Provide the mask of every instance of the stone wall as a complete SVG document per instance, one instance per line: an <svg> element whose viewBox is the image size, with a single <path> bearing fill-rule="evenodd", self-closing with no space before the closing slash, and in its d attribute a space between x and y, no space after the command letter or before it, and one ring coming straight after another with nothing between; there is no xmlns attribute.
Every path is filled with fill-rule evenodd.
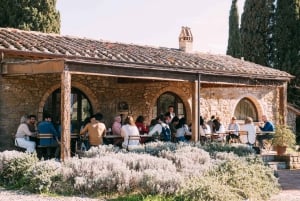
<svg viewBox="0 0 300 201"><path fill-rule="evenodd" d="M219 88L213 87L215 88L201 88L201 104L200 109L203 116L209 119L210 116L213 115L221 117L222 121L226 125L228 125L232 116L234 115L234 111L237 105L241 99L245 97L249 99L253 102L257 109L259 118L260 118L262 114L266 114L271 121L276 121L276 115L278 111L278 95L277 91L275 87L217 87ZM241 121L238 123L242 123Z"/></svg>
<svg viewBox="0 0 300 201"><path fill-rule="evenodd" d="M129 106L129 113L135 117L139 115L145 116L148 122L154 117L153 112L153 106L155 106L158 97L165 92L172 92L178 95L182 99L186 109L188 123L191 122L192 106L192 88L194 83L190 82L155 81L149 80L149 82L118 83L116 77L109 77L86 75L72 75L72 87L75 87L82 91L88 97L91 102L94 113L101 112L104 116L104 121L108 127L110 127L114 116L119 113L117 105L121 101L126 101ZM25 114L38 114L38 121L42 120L43 107L49 95L54 91L60 87L60 74L46 74L48 75L14 76L0 77L1 94L0 99L0 149L3 150L13 147L12 133L15 133L19 124L20 117ZM242 98L247 97L256 105L259 115L266 114L269 116L270 120L274 120L278 110L278 94L275 87L222 87L201 88L201 102L200 109L203 116L209 117L214 114L221 117L223 123L228 124L236 106Z"/></svg>

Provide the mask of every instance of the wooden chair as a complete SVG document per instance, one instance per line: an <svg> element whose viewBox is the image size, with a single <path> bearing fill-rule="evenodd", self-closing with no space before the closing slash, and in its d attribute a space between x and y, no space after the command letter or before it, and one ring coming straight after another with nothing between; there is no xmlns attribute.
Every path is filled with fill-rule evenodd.
<svg viewBox="0 0 300 201"><path fill-rule="evenodd" d="M249 141L248 135L248 131L239 131L239 133L238 131L239 135L238 139L239 143L244 143L245 145L245 143L241 141L243 140L240 140L245 138L246 139L246 143L250 142Z"/></svg>
<svg viewBox="0 0 300 201"><path fill-rule="evenodd" d="M128 138L127 148L126 148L128 152L130 149L129 150L130 142L134 141L138 141L140 144L141 137L140 139L140 135L129 135Z"/></svg>
<svg viewBox="0 0 300 201"><path fill-rule="evenodd" d="M16 142L15 133L12 134L13 139L13 143L16 151L25 152L26 152L27 149L19 146L17 140Z"/></svg>

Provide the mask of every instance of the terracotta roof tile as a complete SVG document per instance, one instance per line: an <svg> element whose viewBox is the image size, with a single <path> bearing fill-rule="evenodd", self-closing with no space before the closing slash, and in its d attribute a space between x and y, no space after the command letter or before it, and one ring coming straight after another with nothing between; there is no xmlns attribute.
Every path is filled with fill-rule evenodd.
<svg viewBox="0 0 300 201"><path fill-rule="evenodd" d="M60 56L73 60L79 59L84 60L100 60L134 63L141 65L153 65L157 68L163 67L175 69L179 71L190 71L199 72L203 74L210 74L234 76L254 77L264 79L289 79L294 77L285 72L244 61L228 56L199 53L185 53L177 49L167 48L158 48L154 47L129 44L115 43L68 36L63 36L55 34L51 34L7 28L0 28L0 51L11 50L18 51L20 55L23 52L29 52L43 54L49 56L53 55L53 58Z"/></svg>

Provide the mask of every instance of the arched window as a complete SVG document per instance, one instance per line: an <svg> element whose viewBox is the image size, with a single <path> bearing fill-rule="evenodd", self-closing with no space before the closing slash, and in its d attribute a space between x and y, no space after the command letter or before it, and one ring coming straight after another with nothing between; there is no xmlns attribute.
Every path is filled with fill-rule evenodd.
<svg viewBox="0 0 300 201"><path fill-rule="evenodd" d="M72 128L73 132L79 132L82 121L87 117L90 117L92 113L92 109L91 104L87 97L79 90L75 88L71 88L71 120ZM61 108L61 90L57 89L49 96L44 106L43 113L44 114L49 114L52 116L52 120L55 125L59 124L60 122Z"/></svg>
<svg viewBox="0 0 300 201"><path fill-rule="evenodd" d="M237 119L241 120L245 120L247 116L253 118L253 121L258 122L258 113L256 108L252 101L247 98L244 98L240 100L240 101L237 105L235 109L234 116L236 116Z"/></svg>
<svg viewBox="0 0 300 201"><path fill-rule="evenodd" d="M157 99L157 103L156 105L153 109L153 116L155 117L159 114L163 114L167 112L169 106L174 106L174 110L175 114L179 117L183 117L184 115L186 118L186 113L185 108L183 102L180 97L179 97L175 94L171 92L167 92L163 94Z"/></svg>

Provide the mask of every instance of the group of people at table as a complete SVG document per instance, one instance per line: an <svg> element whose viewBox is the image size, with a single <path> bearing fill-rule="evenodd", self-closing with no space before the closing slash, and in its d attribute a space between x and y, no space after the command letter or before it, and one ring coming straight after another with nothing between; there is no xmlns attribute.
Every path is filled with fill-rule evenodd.
<svg viewBox="0 0 300 201"><path fill-rule="evenodd" d="M91 147L103 144L103 137L110 135L116 136L113 141L113 144L125 148L133 147L140 144L140 140L136 139L130 140L132 136L147 136L159 140L177 142L190 140L192 135L191 129L191 125L187 125L185 117L179 118L175 116L173 106L169 106L169 111L151 120L150 126L146 126L143 115L138 116L136 120L131 116L127 116L123 123L120 115L115 116L111 129L107 130L105 125L102 121L103 115L100 113L93 115L85 120L80 130L80 136L86 136L88 139L85 144L87 150ZM253 145L257 139L262 146L262 142L265 138L269 139L270 136L256 136L258 128L255 126L251 117L247 117L244 124L241 126L236 122L236 118L232 116L231 121L226 130L219 117L212 116L208 122L200 116L200 140L203 142L212 139L212 135L227 133L226 140L228 142L232 139L239 139L240 142L253 146ZM54 141L57 146L54 157L59 158L60 154L60 126L57 130L52 123L49 115L45 116L43 121L36 125L36 115L32 115L22 117L15 136L15 142L16 146L25 148L27 152L32 153L36 151L36 142L29 139L29 136L36 136L37 134L52 134ZM262 117L262 124L258 126L261 131L270 132L274 132L274 126L264 114ZM239 131L247 131L247 136L239 136ZM224 135L219 135L220 137L224 139Z"/></svg>
<svg viewBox="0 0 300 201"><path fill-rule="evenodd" d="M268 120L266 115L262 115L261 122L260 121L256 127L251 117L245 117L244 124L240 125L236 120L236 117L232 117L230 122L226 130L222 123L219 117L212 116L210 120L206 122L201 116L200 119L200 135L201 141L206 141L208 137L210 139L215 138L216 140L225 141L228 143L233 141L237 141L244 144L247 144L252 147L253 147L257 141L260 148L263 148L263 140L272 138L272 133L274 132L275 128L272 122ZM243 135L240 134L243 133Z"/></svg>

